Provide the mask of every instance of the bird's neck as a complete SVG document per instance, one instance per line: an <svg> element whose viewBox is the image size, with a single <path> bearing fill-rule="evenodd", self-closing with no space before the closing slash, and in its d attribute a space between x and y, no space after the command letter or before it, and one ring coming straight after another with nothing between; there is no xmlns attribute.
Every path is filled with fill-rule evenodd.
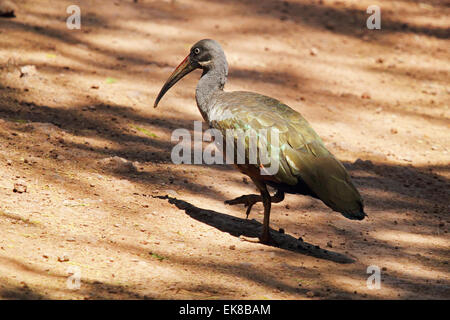
<svg viewBox="0 0 450 320"><path fill-rule="evenodd" d="M208 122L208 116L214 104L214 98L217 93L223 91L225 83L226 83L228 70L226 64L224 66L217 68L212 68L208 70L204 70L202 76L199 81L196 90L196 97L197 105L204 119Z"/></svg>

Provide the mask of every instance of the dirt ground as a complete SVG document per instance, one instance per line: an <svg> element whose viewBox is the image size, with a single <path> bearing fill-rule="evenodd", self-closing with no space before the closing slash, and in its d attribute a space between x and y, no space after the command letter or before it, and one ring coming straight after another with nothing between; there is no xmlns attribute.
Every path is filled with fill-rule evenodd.
<svg viewBox="0 0 450 320"><path fill-rule="evenodd" d="M449 181L450 177L449 1L301 0L278 1L188 0L162 1L141 0L87 1L17 0L14 18L0 18L0 299L419 299L450 299ZM346 166L365 200L368 216L364 221L350 221L313 198L291 195L272 207L271 227L282 243L280 248L240 241L239 235L254 236L261 230L262 204L256 205L247 221L243 206L226 206L222 201L256 191L253 185L232 167L217 165L175 165L170 161L172 131L177 128L193 129L193 120L202 120L193 98L200 71L196 71L174 87L154 110L153 101L169 74L187 54L191 45L202 38L214 38L223 45L230 67L227 90L249 90L276 97L304 115L331 150ZM81 30L66 29L67 7L73 3L81 6ZM374 4L381 6L381 30L366 29L367 7ZM367 288L367 268L373 264L381 269L381 289ZM80 288L68 286L78 271L81 277Z"/></svg>

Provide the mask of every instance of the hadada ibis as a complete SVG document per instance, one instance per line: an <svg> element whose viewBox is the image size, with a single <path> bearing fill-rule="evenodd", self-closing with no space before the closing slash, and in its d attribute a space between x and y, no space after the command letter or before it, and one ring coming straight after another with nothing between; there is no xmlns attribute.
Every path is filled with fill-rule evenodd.
<svg viewBox="0 0 450 320"><path fill-rule="evenodd" d="M264 215L262 232L259 238L260 243L272 243L269 231L269 223L271 204L281 202L284 198L285 193L306 195L319 199L334 211L339 212L348 219L361 220L365 217L362 197L352 182L348 173L342 164L326 148L322 140L302 116L285 104L273 98L256 93L240 91L232 92L225 92L224 87L227 80L228 66L224 52L218 42L206 38L192 46L189 54L173 72L160 91L154 103L155 109L165 93L177 82L195 69L202 69L203 72L196 89L196 102L203 119L213 128L219 130L225 138L227 129L258 130L263 129L272 130L277 129L279 134L277 154L279 169L275 175L263 175L260 170L261 164L235 164L240 171L249 176L259 190L261 195L246 195L224 202L231 205L244 204L247 208L247 218L253 205L258 202L262 202L264 206ZM277 190L274 196L270 195L267 185ZM270 140L266 148L271 147Z"/></svg>

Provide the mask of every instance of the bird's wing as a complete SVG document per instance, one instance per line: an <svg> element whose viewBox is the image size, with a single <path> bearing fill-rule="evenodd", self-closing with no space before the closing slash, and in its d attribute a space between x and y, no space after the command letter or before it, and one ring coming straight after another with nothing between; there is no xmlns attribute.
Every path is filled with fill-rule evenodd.
<svg viewBox="0 0 450 320"><path fill-rule="evenodd" d="M344 167L326 148L321 139L304 118L300 114L278 100L265 96L248 92L224 92L216 102L215 111L210 113L209 121L211 126L219 130L225 137L227 129L239 129L245 131L252 130L258 132L263 129L267 131L267 136L259 136L258 149L264 148L271 159L271 163L261 163L261 159L257 157L257 167L269 167L273 160L279 162L279 171L271 179L275 179L277 182L294 186L301 180L328 206L337 211L350 214L362 211L362 198L350 179L349 175ZM278 133L278 147L271 139L271 132ZM247 162L249 156L247 152L246 157ZM248 147L248 142L246 142L246 150Z"/></svg>

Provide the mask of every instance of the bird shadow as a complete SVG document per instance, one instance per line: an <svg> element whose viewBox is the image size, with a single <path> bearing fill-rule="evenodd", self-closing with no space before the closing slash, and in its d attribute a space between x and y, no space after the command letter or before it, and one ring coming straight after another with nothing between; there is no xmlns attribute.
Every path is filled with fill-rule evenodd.
<svg viewBox="0 0 450 320"><path fill-rule="evenodd" d="M229 215L211 210L199 208L186 201L165 195L163 196L152 196L152 197L166 200L180 209L185 211L192 218L216 228L221 231L226 232L236 237L244 236L247 237L258 237L263 225L254 219L248 220ZM275 247L321 259L332 261L338 263L345 264L354 263L356 260L343 254L327 250L295 238L290 235L275 230L270 227L270 232L277 245L268 245Z"/></svg>

